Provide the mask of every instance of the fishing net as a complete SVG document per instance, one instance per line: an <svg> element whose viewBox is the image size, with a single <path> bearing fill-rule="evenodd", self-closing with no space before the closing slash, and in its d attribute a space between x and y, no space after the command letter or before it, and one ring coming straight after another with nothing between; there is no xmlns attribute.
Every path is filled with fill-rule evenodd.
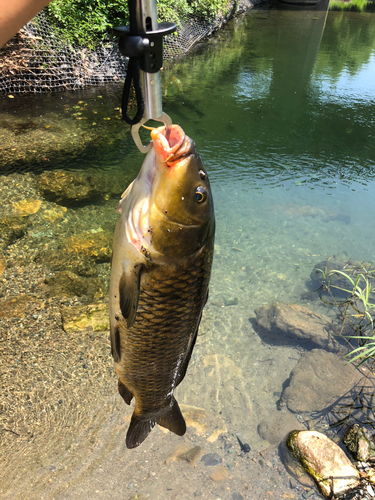
<svg viewBox="0 0 375 500"><path fill-rule="evenodd" d="M71 90L123 80L126 74L127 59L120 54L117 39L108 40L94 51L64 43L59 31L49 22L48 16L43 10L31 21L22 28L0 51L0 93L41 92ZM197 43L211 34L238 11L238 4L237 0L231 0L232 6L231 12L224 18L220 18L207 22L191 17L185 21L181 21L177 34L172 34L164 39L164 59L170 59L186 53ZM249 3L242 10L253 5Z"/></svg>

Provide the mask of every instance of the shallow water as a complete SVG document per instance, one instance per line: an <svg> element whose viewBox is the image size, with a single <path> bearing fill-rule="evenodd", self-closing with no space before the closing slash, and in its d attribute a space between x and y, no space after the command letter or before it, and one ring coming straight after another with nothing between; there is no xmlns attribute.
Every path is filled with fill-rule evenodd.
<svg viewBox="0 0 375 500"><path fill-rule="evenodd" d="M91 167L117 181L119 174L133 178L143 161L118 117L121 88L113 88L47 96L4 98L1 117L12 140L18 125L8 125L15 119L31 120L52 144L45 161L36 155L33 161L16 160L2 167L2 218L24 199L41 199L41 207L30 217L31 225L3 251L8 268L0 275L2 299L25 294L34 298L23 315L2 319L2 350L6 357L3 412L1 498L148 498L157 499L302 498L303 487L291 481L279 457L278 443L266 441L258 433L259 422L280 410L280 398L292 369L311 346L295 339L259 335L254 310L271 302L296 303L338 321L333 308L326 307L310 289L310 274L316 264L329 258L372 262L375 258L375 235L373 230L375 155L375 27L372 14L288 10L255 10L234 21L183 61L163 70L164 110L195 140L210 177L216 209L217 233L210 296L203 317L198 341L186 378L175 394L180 404L197 407L202 410L183 409L190 417L187 434L183 439L155 428L140 449L126 450L124 438L131 412L120 400L110 358L107 332L68 333L63 312L70 307L92 303L105 303L109 264L106 256L98 263L95 278L102 279L102 293L88 299L38 291L42 281L54 274L40 256L44 248L49 252L69 237L114 231L116 199L125 187L123 179L106 197L78 203L46 200L38 190L39 174L49 170L87 171ZM209 478L213 468L198 461L193 468L187 461L165 462L169 454L182 442L221 456L229 478L219 483ZM338 412L322 412L319 431L338 420ZM250 445L251 453L241 453L235 434L240 433ZM296 413L299 422L307 429L317 415ZM61 142L81 137L73 155ZM39 391L26 390L34 404L29 406L22 389L35 383ZM36 140L28 128L21 133L25 143ZM13 331L22 337L14 347ZM29 323L35 310L37 327ZM49 328L53 338L45 340ZM54 146L58 136L61 150Z"/></svg>

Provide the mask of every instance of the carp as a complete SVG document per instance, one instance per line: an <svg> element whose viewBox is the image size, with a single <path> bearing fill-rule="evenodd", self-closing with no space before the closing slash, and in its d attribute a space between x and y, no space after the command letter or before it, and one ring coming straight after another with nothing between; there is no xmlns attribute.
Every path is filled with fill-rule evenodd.
<svg viewBox="0 0 375 500"><path fill-rule="evenodd" d="M128 405L134 396L135 406L126 438L127 448L134 448L142 443L157 423L180 436L186 432L186 425L173 391L184 379L196 340L203 309L208 297L208 291L213 255L215 226L213 200L207 173L193 141L187 137L179 125L154 128L151 133L152 147L145 158L139 174L122 195L117 210L120 215L115 229L110 278L109 305L111 350L118 379L118 391Z"/></svg>

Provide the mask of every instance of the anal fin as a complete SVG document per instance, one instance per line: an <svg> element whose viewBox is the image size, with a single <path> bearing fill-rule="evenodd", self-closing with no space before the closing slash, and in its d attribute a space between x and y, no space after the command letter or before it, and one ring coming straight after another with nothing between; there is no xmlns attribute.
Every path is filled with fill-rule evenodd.
<svg viewBox="0 0 375 500"><path fill-rule="evenodd" d="M171 404L162 416L158 420L158 424L168 429L177 435L181 436L185 434L186 430L186 424L176 399L172 396Z"/></svg>

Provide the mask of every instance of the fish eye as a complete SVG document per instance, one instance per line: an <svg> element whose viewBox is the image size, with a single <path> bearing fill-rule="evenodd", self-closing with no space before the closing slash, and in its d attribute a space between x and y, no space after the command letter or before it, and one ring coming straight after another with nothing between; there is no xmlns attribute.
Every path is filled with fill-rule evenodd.
<svg viewBox="0 0 375 500"><path fill-rule="evenodd" d="M195 197L198 203L202 203L202 202L206 201L207 197L207 191L205 187L201 186L198 186L195 192Z"/></svg>

